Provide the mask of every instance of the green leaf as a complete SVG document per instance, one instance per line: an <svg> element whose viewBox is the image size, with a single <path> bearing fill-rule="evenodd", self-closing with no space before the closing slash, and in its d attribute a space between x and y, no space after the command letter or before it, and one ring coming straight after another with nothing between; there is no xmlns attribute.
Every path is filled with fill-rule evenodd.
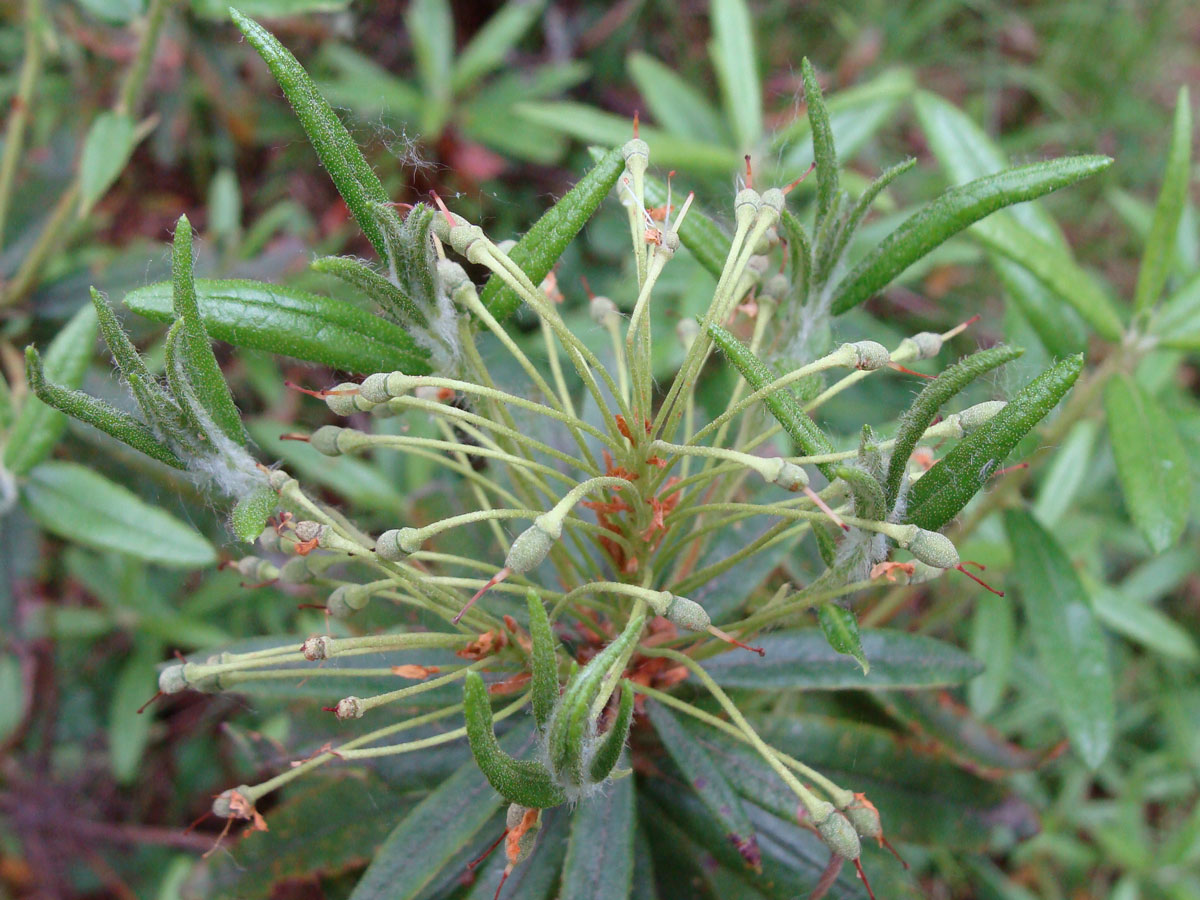
<svg viewBox="0 0 1200 900"><path fill-rule="evenodd" d="M971 655L983 663L983 671L968 683L967 690L971 711L978 716L985 717L996 709L1009 683L1014 652L1016 627L1012 605L1007 599L988 592L980 592L974 599L975 609L971 621Z"/></svg>
<svg viewBox="0 0 1200 900"><path fill-rule="evenodd" d="M549 771L544 764L535 760L517 759L502 750L495 736L490 698L482 678L477 672L469 671L466 676L463 689L463 708L467 734L474 760L493 788L508 802L531 808L544 809L560 805L566 798L562 788L553 782Z"/></svg>
<svg viewBox="0 0 1200 900"><path fill-rule="evenodd" d="M795 443L803 455L821 455L835 452L832 443L803 409L789 387L769 394L761 400ZM713 324L708 327L712 339L751 387L756 391L764 389L778 377L743 343L719 325ZM836 477L836 464L824 463L816 467L830 479Z"/></svg>
<svg viewBox="0 0 1200 900"><path fill-rule="evenodd" d="M612 147L622 147L632 136L632 122L628 118L600 111L578 102L560 101L556 102L521 103L513 108L514 114L528 122L570 135L584 142ZM743 157L730 147L682 138L660 129L643 126L640 133L651 149L651 161L653 165L703 174L727 175L738 170Z"/></svg>
<svg viewBox="0 0 1200 900"><path fill-rule="evenodd" d="M1197 272L1169 299L1160 308L1151 325L1151 332L1158 337L1163 347L1193 351L1200 350L1200 272Z"/></svg>
<svg viewBox="0 0 1200 900"><path fill-rule="evenodd" d="M80 216L85 215L117 179L127 163L135 145L135 133L134 124L130 116L126 114L107 111L98 115L92 124L85 139L79 166L79 176Z"/></svg>
<svg viewBox="0 0 1200 900"><path fill-rule="evenodd" d="M812 137L817 179L817 198L816 227L818 232L832 211L839 186L839 175L837 155L828 113L815 71L806 56L802 61L802 71L807 111Z"/></svg>
<svg viewBox="0 0 1200 900"><path fill-rule="evenodd" d="M710 755L678 721L668 707L652 701L647 703L647 713L665 747L693 790L723 830L727 839L736 848L749 867L758 868L761 864L761 854L753 828L740 799Z"/></svg>
<svg viewBox="0 0 1200 900"><path fill-rule="evenodd" d="M917 91L914 97L914 107L930 149L953 184L962 184L1001 171L1010 165L1008 157L971 117L943 98L925 91ZM1066 242L1058 225L1037 201L1015 205L1004 212L992 217L989 221L1009 216L1044 242L1065 248Z"/></svg>
<svg viewBox="0 0 1200 900"><path fill-rule="evenodd" d="M1022 438L1053 409L1074 383L1082 370L1084 357L1080 354L1061 361L1045 371L1009 400L1000 412L964 438L941 460L913 484L907 496L905 521L935 532L956 515L984 485Z"/></svg>
<svg viewBox="0 0 1200 900"><path fill-rule="evenodd" d="M410 900L422 895L423 889L449 864L457 860L464 867L469 860L461 857L472 839L501 807L501 801L472 759L448 778L409 813L389 834L350 896L350 900ZM529 728L516 728L500 742L506 752L511 752L528 741Z"/></svg>
<svg viewBox="0 0 1200 900"><path fill-rule="evenodd" d="M412 323L425 328L429 325L425 316L409 296L385 276L356 258L348 257L323 257L311 262L310 267L315 271L337 277L356 288L376 303L395 322L404 329Z"/></svg>
<svg viewBox="0 0 1200 900"><path fill-rule="evenodd" d="M152 429L108 403L76 390L69 390L46 380L42 360L34 347L26 347L26 379L39 402L94 427L136 450L175 468L186 469L186 464L168 447L160 441ZM138 401L154 399L153 395L143 396L144 383L137 374L126 377L131 389Z"/></svg>
<svg viewBox="0 0 1200 900"><path fill-rule="evenodd" d="M831 648L841 654L848 655L857 661L861 667L864 676L869 675L870 665L863 651L858 623L853 611L845 608L833 602L820 603L817 609L818 621L822 632Z"/></svg>
<svg viewBox="0 0 1200 900"><path fill-rule="evenodd" d="M231 522L233 533L243 542L252 543L256 540L266 526L268 517L274 512L279 503L278 495L267 484L238 499L232 513Z"/></svg>
<svg viewBox="0 0 1200 900"><path fill-rule="evenodd" d="M213 352L211 342L199 312L193 269L192 236L191 224L185 215L177 220L174 236L172 255L172 302L174 315L181 324L181 348L184 354L175 364L184 366L187 379L193 387L201 404L212 420L229 439L242 446L247 439L239 412L234 404L230 390ZM177 394L176 398L182 403L184 398Z"/></svg>
<svg viewBox="0 0 1200 900"><path fill-rule="evenodd" d="M267 64L296 113L314 149L362 230L382 258L386 256L383 234L370 209L370 203L388 203L390 199L376 175L364 158L347 130L318 91L311 79L292 54L262 27L236 10L230 9L230 17Z"/></svg>
<svg viewBox="0 0 1200 900"><path fill-rule="evenodd" d="M1164 177L1138 275L1134 299L1134 311L1146 310L1158 300L1173 262L1180 219L1187 199L1191 167L1191 149L1192 123L1188 87L1180 86L1177 99L1174 122Z"/></svg>
<svg viewBox="0 0 1200 900"><path fill-rule="evenodd" d="M1055 453L1041 478L1036 500L1031 511L1044 527L1053 529L1071 507L1072 503L1088 476L1096 438L1099 429L1097 422L1090 420L1082 420L1073 427Z"/></svg>
<svg viewBox="0 0 1200 900"><path fill-rule="evenodd" d="M1046 753L1033 752L1006 741L992 728L975 717L968 708L960 704L947 692L894 692L876 695L875 699L888 713L911 729L922 744L938 751L964 768L988 778L999 778L1011 772L1034 769L1053 755L1053 750Z"/></svg>
<svg viewBox="0 0 1200 900"><path fill-rule="evenodd" d="M1109 433L1125 504L1131 518L1154 552L1161 553L1177 541L1186 525L1190 509L1191 483L1188 460L1177 431L1166 413L1132 376L1122 373L1110 380L1105 389L1104 402Z"/></svg>
<svg viewBox="0 0 1200 900"><path fill-rule="evenodd" d="M34 397L27 397L8 435L3 458L4 467L17 476L27 473L47 456L66 428L67 416ZM78 388L93 356L97 329L97 318L94 308L89 304L81 308L61 330L48 347L44 362L44 371L47 379L70 388Z"/></svg>
<svg viewBox="0 0 1200 900"><path fill-rule="evenodd" d="M966 681L982 670L979 663L953 645L925 636L890 630L865 629L860 632L861 647L865 656L871 660L870 674L865 674L857 663L831 648L823 633L815 628L768 633L757 642L765 651L765 657L748 660L746 654L726 653L703 662L705 670L722 686L773 690L789 688L831 690L863 689L874 690L893 690L957 685Z"/></svg>
<svg viewBox="0 0 1200 900"><path fill-rule="evenodd" d="M558 643L551 626L544 606L537 592L531 589L526 594L531 642L531 704L538 729L544 729L549 720L560 693L558 671L557 649Z"/></svg>
<svg viewBox="0 0 1200 900"><path fill-rule="evenodd" d="M556 890L568 842L567 809L563 807L544 813L538 838L531 857L514 868L505 882L502 896L524 900L546 900L558 896ZM500 885L501 877L506 867L504 853L495 852L486 865L477 870L476 880L464 900L493 900Z"/></svg>
<svg viewBox="0 0 1200 900"><path fill-rule="evenodd" d="M157 640L139 644L139 648L123 665L115 680L109 714L108 742L110 767L117 783L129 784L139 776L139 764L149 739L153 716L139 715L139 710L153 691L157 676L156 663L161 654Z"/></svg>
<svg viewBox="0 0 1200 900"><path fill-rule="evenodd" d="M732 125L737 149L742 152L749 152L755 149L763 133L762 88L757 68L758 57L755 48L752 18L744 0L711 0L710 10L713 38L709 48L721 89L727 119Z"/></svg>
<svg viewBox="0 0 1200 900"><path fill-rule="evenodd" d="M1016 203L1034 199L1104 170L1113 163L1109 157L1081 155L1017 167L950 189L911 216L862 259L837 287L832 307L833 313L842 313L865 301L889 283L909 266L951 237L993 212Z"/></svg>
<svg viewBox="0 0 1200 900"><path fill-rule="evenodd" d="M1005 514L1005 524L1014 555L1013 579L1018 586L1041 666L1046 675L1059 716L1077 753L1090 768L1096 769L1107 756L1113 740L1115 713L1113 676L1105 636L1095 618L1086 591L1070 561L1052 534L1043 529L1027 512L1009 509Z"/></svg>
<svg viewBox="0 0 1200 900"><path fill-rule="evenodd" d="M0 742L6 742L21 724L24 719L27 695L25 689L21 663L16 654L7 651L0 655Z"/></svg>
<svg viewBox="0 0 1200 900"><path fill-rule="evenodd" d="M331 878L367 864L398 818L410 811L415 802L389 789L378 777L360 772L350 776L307 778L267 813L269 831L248 833L238 841L236 852L217 854L206 863L205 873L209 881L209 896L261 898L271 897L275 886L284 882L321 876Z"/></svg>
<svg viewBox="0 0 1200 900"><path fill-rule="evenodd" d="M624 158L619 148L608 153L564 196L541 217L508 253L509 258L523 270L534 285L539 284L551 270L567 247L591 217L624 170ZM503 283L494 273L483 287L480 298L492 314L501 319L513 313L521 302L517 293Z"/></svg>
<svg viewBox="0 0 1200 900"><path fill-rule="evenodd" d="M448 0L414 0L409 4L405 17L405 24L411 41L422 88L423 98L420 132L428 138L435 139L441 133L449 113L452 87L451 82L454 46L454 25L452 13Z"/></svg>
<svg viewBox="0 0 1200 900"><path fill-rule="evenodd" d="M627 69L654 121L670 133L702 143L721 144L728 143L727 130L717 112L698 89L667 66L645 53L636 51L627 58Z"/></svg>
<svg viewBox="0 0 1200 900"><path fill-rule="evenodd" d="M51 461L43 463L30 472L23 496L27 509L38 524L55 535L98 549L114 550L167 567L189 569L212 565L216 560L215 550L208 541L190 527L159 508L147 505L129 490L78 464Z"/></svg>
<svg viewBox="0 0 1200 900"><path fill-rule="evenodd" d="M453 92L458 93L471 87L485 75L503 64L507 56L531 27L541 16L545 6L545 0L508 0L478 31L458 56L454 63L451 84Z"/></svg>
<svg viewBox="0 0 1200 900"><path fill-rule="evenodd" d="M354 373L363 374L401 370L413 375L429 373L428 356L404 330L352 305L283 286L244 280L198 280L196 286L200 313L210 337L242 347L276 353ZM168 322L172 320L171 284L162 282L137 289L125 296L124 302L132 311L156 321Z"/></svg>
<svg viewBox="0 0 1200 900"><path fill-rule="evenodd" d="M987 249L1020 264L1029 274L1054 295L1068 304L1102 337L1110 341L1118 341L1124 331L1124 324L1109 298L1090 275L1075 262L1068 251L1045 242L1009 220L988 221L985 228L973 230L972 234Z"/></svg>
<svg viewBox="0 0 1200 900"><path fill-rule="evenodd" d="M886 477L886 492L888 509L895 504L907 467L909 458L921 436L931 423L943 404L959 393L978 377L1020 356L1023 349L999 345L968 356L945 370L924 388L901 418Z"/></svg>
<svg viewBox="0 0 1200 900"><path fill-rule="evenodd" d="M561 880L560 892L562 897L586 897L590 900L624 900L629 897L632 885L634 860L634 785L632 777L623 777L615 781L602 792L596 793L578 803L571 820L570 837Z"/></svg>
<svg viewBox="0 0 1200 900"><path fill-rule="evenodd" d="M1112 588L1087 576L1084 581L1096 615L1108 628L1137 643L1164 656L1192 663L1200 659L1200 649L1190 633L1161 611L1118 588Z"/></svg>

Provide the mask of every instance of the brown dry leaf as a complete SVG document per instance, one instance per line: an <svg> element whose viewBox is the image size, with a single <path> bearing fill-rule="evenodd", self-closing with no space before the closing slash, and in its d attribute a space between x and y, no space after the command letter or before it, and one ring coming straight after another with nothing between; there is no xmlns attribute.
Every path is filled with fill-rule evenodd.
<svg viewBox="0 0 1200 900"><path fill-rule="evenodd" d="M427 678L431 675L440 672L440 667L434 666L425 666L414 664L406 664L404 665L396 665L391 667L391 672L395 675L406 678L418 680L423 680Z"/></svg>

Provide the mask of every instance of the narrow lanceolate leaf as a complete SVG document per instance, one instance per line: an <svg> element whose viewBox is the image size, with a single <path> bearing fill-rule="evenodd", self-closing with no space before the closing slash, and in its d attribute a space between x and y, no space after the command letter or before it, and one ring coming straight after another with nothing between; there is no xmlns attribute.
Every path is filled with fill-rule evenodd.
<svg viewBox="0 0 1200 900"><path fill-rule="evenodd" d="M370 203L387 203L390 198L344 126L319 92L309 76L293 55L262 27L236 10L230 9L230 17L267 64L296 113L314 149L362 230L382 258L386 255L382 232L370 212Z"/></svg>
<svg viewBox="0 0 1200 900"><path fill-rule="evenodd" d="M474 837L500 808L502 802L472 759L444 781L398 824L380 847L374 859L350 895L350 900L412 900L420 895L447 865L465 866L464 852ZM513 752L529 739L529 729L517 728L505 736L502 746L505 752Z"/></svg>
<svg viewBox="0 0 1200 900"><path fill-rule="evenodd" d="M539 730L545 728L559 696L558 663L556 654L557 640L554 635L544 606L538 594L531 588L527 594L532 663L531 698L534 717Z"/></svg>
<svg viewBox="0 0 1200 900"><path fill-rule="evenodd" d="M162 443L150 428L108 403L76 390L70 390L48 381L45 377L42 361L33 346L26 349L26 365L27 381L41 404L91 425L136 450L175 468L185 469L186 465L173 451Z"/></svg>
<svg viewBox="0 0 1200 900"><path fill-rule="evenodd" d="M615 184L624 168L624 160L620 148L610 151L560 200L540 218L509 252L509 256L526 274L535 286L542 281ZM498 319L513 313L521 301L518 295L494 274L488 280L481 294L482 301Z"/></svg>
<svg viewBox="0 0 1200 900"><path fill-rule="evenodd" d="M634 705L634 693L629 683L622 680L618 688L620 698L617 712L608 731L599 740L599 745L592 759L590 770L590 779L598 784L608 778L615 768L626 744L632 722Z"/></svg>
<svg viewBox="0 0 1200 900"><path fill-rule="evenodd" d="M856 660L861 667L864 676L869 674L870 665L862 647L860 633L857 620L853 612L833 602L825 602L818 606L818 622L822 632L831 648L840 653L851 657Z"/></svg>
<svg viewBox="0 0 1200 900"><path fill-rule="evenodd" d="M859 197L838 234L837 242L830 255L831 260L835 264L841 257L846 247L873 204L894 180L911 169L916 163L916 158L910 158L887 169L871 182Z"/></svg>
<svg viewBox="0 0 1200 900"><path fill-rule="evenodd" d="M1054 408L1078 378L1083 366L1083 358L1081 354L1063 360L1045 371L1014 396L999 413L966 437L912 486L907 496L905 521L929 530L938 530L957 514L983 486L1021 439Z"/></svg>
<svg viewBox="0 0 1200 900"><path fill-rule="evenodd" d="M420 124L421 133L431 138L437 136L443 127L449 110L451 94L451 74L454 46L454 21L448 0L414 0L409 6L405 16L405 23L412 45L423 92L422 113Z"/></svg>
<svg viewBox="0 0 1200 900"><path fill-rule="evenodd" d="M235 535L244 542L251 543L256 540L266 526L267 520L277 507L279 502L278 495L266 484L240 498L234 507L231 517L231 524Z"/></svg>
<svg viewBox="0 0 1200 900"><path fill-rule="evenodd" d="M1180 218L1188 195L1188 186L1191 167L1191 146L1192 124L1188 89L1186 85L1179 88L1172 134L1164 177L1142 260L1135 291L1134 306L1136 312L1146 309L1158 300L1175 255L1176 239Z"/></svg>
<svg viewBox="0 0 1200 900"><path fill-rule="evenodd" d="M196 284L199 310L209 336L237 346L272 352L358 374L400 370L410 374L429 373L428 353L418 347L403 329L352 305L283 286L247 280L198 280ZM171 284L163 282L137 289L124 297L125 304L136 313L156 321L167 322L172 320Z"/></svg>
<svg viewBox="0 0 1200 900"><path fill-rule="evenodd" d="M972 655L983 663L983 672L968 684L967 693L971 711L978 716L985 717L991 714L999 704L1009 683L1013 660L1016 628L1012 604L1005 598L986 592L981 592L974 600L975 608L971 621L970 651Z"/></svg>
<svg viewBox="0 0 1200 900"><path fill-rule="evenodd" d="M889 509L895 503L909 458L921 436L933 420L941 406L981 375L1020 356L1023 350L1000 345L971 355L945 370L924 388L901 418L886 478L886 490Z"/></svg>
<svg viewBox="0 0 1200 900"><path fill-rule="evenodd" d="M1190 508L1191 489L1188 459L1174 425L1155 399L1139 386L1134 377L1121 373L1106 385L1104 400L1107 422L1125 504L1134 523L1156 553L1162 553L1178 540L1186 524Z"/></svg>
<svg viewBox="0 0 1200 900"><path fill-rule="evenodd" d="M28 397L12 425L4 452L3 465L14 475L24 475L45 458L66 428L67 415L34 397ZM68 388L79 388L93 354L97 327L96 312L90 305L79 310L57 335L48 347L45 359L45 375L47 380Z"/></svg>
<svg viewBox="0 0 1200 900"><path fill-rule="evenodd" d="M1112 159L1101 156L1079 156L1021 166L950 189L906 220L857 265L838 286L832 308L834 313L842 313L865 301L888 284L911 264L951 237L993 212L1016 203L1031 200L1095 174L1111 165Z"/></svg>
<svg viewBox="0 0 1200 900"><path fill-rule="evenodd" d="M985 248L1020 265L1055 297L1071 305L1081 318L1101 336L1110 341L1119 340L1124 330L1124 325L1112 302L1089 273L1077 264L1066 249L1046 242L1010 220L980 222L987 227L973 230L973 235Z"/></svg>
<svg viewBox="0 0 1200 900"><path fill-rule="evenodd" d="M85 214L107 191L123 170L133 150L135 143L135 127L130 115L114 112L102 112L93 122L85 139L79 165L80 193L80 211Z"/></svg>
<svg viewBox="0 0 1200 900"><path fill-rule="evenodd" d="M148 505L129 490L80 465L52 461L43 463L31 471L22 497L32 517L48 532L96 549L119 551L163 566L186 569L207 566L215 562L216 554L210 543L190 527L159 508Z"/></svg>
<svg viewBox="0 0 1200 900"><path fill-rule="evenodd" d="M883 488L873 475L864 469L857 466L840 465L836 468L835 473L837 477L844 481L849 488L854 504L854 514L858 517L875 521L882 521L887 517L887 510Z"/></svg>
<svg viewBox="0 0 1200 900"><path fill-rule="evenodd" d="M704 667L719 684L728 687L760 688L766 690L797 688L828 690L856 689L887 690L928 688L961 684L976 675L982 669L978 662L952 645L928 637L890 630L865 629L859 633L863 653L871 661L870 674L864 674L858 663L831 648L823 633L815 628L770 633L757 641L766 651L764 658L747 661L744 654L726 653L703 662Z"/></svg>
<svg viewBox="0 0 1200 900"><path fill-rule="evenodd" d="M740 798L701 743L682 727L668 707L654 701L647 703L647 713L665 747L692 789L724 830L728 841L736 848L748 867L757 868L761 867L761 855L753 829Z"/></svg>
<svg viewBox="0 0 1200 900"><path fill-rule="evenodd" d="M1034 752L1007 741L947 692L912 691L881 694L874 698L887 712L912 730L923 743L964 767L979 774L995 778L1010 772L1033 769L1054 752Z"/></svg>
<svg viewBox="0 0 1200 900"><path fill-rule="evenodd" d="M230 390L213 352L210 339L200 315L193 272L192 231L187 216L181 216L176 224L172 254L172 297L174 314L182 324L181 341L184 357L179 361L186 366L188 379L195 389L199 401L214 423L232 440L239 444L245 444L246 437L239 412L234 404Z"/></svg>
<svg viewBox="0 0 1200 900"><path fill-rule="evenodd" d="M838 161L828 111L814 69L806 56L802 61L802 73L808 117L812 135L817 181L817 206L816 219L818 230L830 212L839 186Z"/></svg>
<svg viewBox="0 0 1200 900"><path fill-rule="evenodd" d="M803 410L789 387L768 394L762 401L784 429L792 438L803 455L817 455L833 453L834 449L828 438ZM718 325L709 325L709 332L713 340L752 388L756 391L766 387L778 378L752 351L726 330ZM836 464L826 463L817 466L830 479L835 477Z"/></svg>
<svg viewBox="0 0 1200 900"><path fill-rule="evenodd" d="M1107 755L1113 739L1115 712L1113 678L1105 636L1096 620L1081 580L1056 539L1024 511L1008 510L1004 518L1014 557L1013 577L1019 589L1040 661L1062 722L1075 750L1089 767L1096 769Z"/></svg>
<svg viewBox="0 0 1200 900"><path fill-rule="evenodd" d="M634 811L635 792L632 776L617 780L603 791L594 794L579 803L572 818L569 844L562 872L560 892L561 897L586 897L590 900L625 900L629 897L633 879L635 818Z"/></svg>
<svg viewBox="0 0 1200 900"><path fill-rule="evenodd" d="M704 143L728 143L728 129L706 97L690 82L662 63L647 54L635 51L627 59L628 71L655 122L671 133Z"/></svg>
<svg viewBox="0 0 1200 900"><path fill-rule="evenodd" d="M710 12L714 37L710 49L720 85L728 119L732 124L738 149L744 152L753 150L761 137L763 129L762 93L758 70L753 31L753 22L744 0L711 0Z"/></svg>
<svg viewBox="0 0 1200 900"><path fill-rule="evenodd" d="M156 677L156 663L161 654L161 647L156 640L139 645L140 649L126 660L115 680L109 714L108 743L110 767L116 782L123 784L131 783L139 774L139 764L150 736L150 729L154 719L136 714L145 701L146 685L153 683Z"/></svg>
<svg viewBox="0 0 1200 900"><path fill-rule="evenodd" d="M315 271L332 275L352 285L369 297L394 321L402 327L414 323L422 327L427 326L427 319L408 295L383 275L357 259L346 257L323 257L311 263L310 267Z"/></svg>
<svg viewBox="0 0 1200 900"><path fill-rule="evenodd" d="M1200 270L1183 284L1163 305L1153 319L1150 330L1165 347L1192 351L1200 350Z"/></svg>
<svg viewBox="0 0 1200 900"><path fill-rule="evenodd" d="M562 789L552 782L549 772L544 765L534 760L518 760L502 750L494 732L490 701L485 684L479 674L473 671L468 673L464 682L464 715L468 737L473 757L490 784L507 801L531 808L547 808L558 805L566 799Z"/></svg>
<svg viewBox="0 0 1200 900"><path fill-rule="evenodd" d="M694 203L679 231L680 242L694 255L699 263L715 277L719 278L731 246L731 240L712 219L696 208ZM648 206L661 207L667 203L666 185L648 174L645 178L645 198ZM672 198L673 205L677 205L681 200Z"/></svg>

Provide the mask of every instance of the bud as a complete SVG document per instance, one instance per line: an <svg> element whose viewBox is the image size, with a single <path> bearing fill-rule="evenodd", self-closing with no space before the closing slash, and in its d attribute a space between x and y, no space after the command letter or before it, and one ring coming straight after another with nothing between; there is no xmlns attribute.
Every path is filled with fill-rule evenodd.
<svg viewBox="0 0 1200 900"><path fill-rule="evenodd" d="M307 639L302 644L301 651L306 660L311 661L317 661L329 658L331 637L330 635L318 635Z"/></svg>
<svg viewBox="0 0 1200 900"><path fill-rule="evenodd" d="M758 192L750 188L744 188L736 194L734 206L736 226L739 228L748 227L756 216L761 206L762 199Z"/></svg>
<svg viewBox="0 0 1200 900"><path fill-rule="evenodd" d="M158 689L164 694L173 694L181 692L189 687L189 683L184 673L184 664L179 663L165 667L160 673L158 681Z"/></svg>
<svg viewBox="0 0 1200 900"><path fill-rule="evenodd" d="M829 810L823 819L814 818L819 835L835 856L845 860L857 860L861 854L861 844L858 833L845 815L833 808L832 804L824 803Z"/></svg>
<svg viewBox="0 0 1200 900"><path fill-rule="evenodd" d="M359 396L374 404L386 403L392 397L387 389L388 378L390 373L375 373L368 376L359 387Z"/></svg>
<svg viewBox="0 0 1200 900"><path fill-rule="evenodd" d="M359 385L350 382L337 385L327 393L324 399L328 408L335 414L339 416L348 416L360 410L358 403L358 395Z"/></svg>
<svg viewBox="0 0 1200 900"><path fill-rule="evenodd" d="M922 332L912 336L909 340L916 346L918 359L927 359L936 356L941 350L943 341L940 335L932 332Z"/></svg>
<svg viewBox="0 0 1200 900"><path fill-rule="evenodd" d="M660 613L670 622L691 631L705 631L711 623L711 618L704 608L699 604L687 598L669 594L671 598L664 612Z"/></svg>
<svg viewBox="0 0 1200 900"><path fill-rule="evenodd" d="M366 712L360 699L351 695L339 701L334 709L335 714L339 721L362 718Z"/></svg>
<svg viewBox="0 0 1200 900"><path fill-rule="evenodd" d="M362 585L344 584L337 587L329 596L326 603L327 612L336 618L344 619L366 606L371 597L370 591Z"/></svg>
<svg viewBox="0 0 1200 900"><path fill-rule="evenodd" d="M413 550L406 549L408 545L406 532L412 532L413 528L390 529L382 533L376 541L375 552L382 559L395 562L405 559Z"/></svg>
<svg viewBox="0 0 1200 900"><path fill-rule="evenodd" d="M515 574L522 574L531 571L544 561L559 535L551 533L545 529L539 517L533 524L519 535L512 544L505 561L505 567Z"/></svg>

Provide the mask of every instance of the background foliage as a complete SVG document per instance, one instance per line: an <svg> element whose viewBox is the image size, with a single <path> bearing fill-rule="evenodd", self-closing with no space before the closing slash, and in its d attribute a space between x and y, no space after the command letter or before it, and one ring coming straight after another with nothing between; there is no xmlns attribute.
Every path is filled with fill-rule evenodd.
<svg viewBox="0 0 1200 900"><path fill-rule="evenodd" d="M1101 177L1009 215L1043 244L1013 247L1013 221L994 215L846 318L845 331L886 342L983 314L961 351L1003 337L1028 349L999 387L1021 385L1054 357L1085 348L1101 367L1121 346L1081 310L1094 295L1124 311L1154 304L1141 255L1149 239L1169 304L1154 328L1177 344L1104 381L1065 425L1032 443L1034 467L1008 477L961 526L964 556L984 562L1010 595L1000 600L952 581L885 592L859 611L865 627L886 624L968 647L983 669L953 700L904 691L837 693L828 659L807 682L798 663L785 678L766 736L816 765L869 783L926 896L1200 898L1200 777L1197 537L1186 521L1195 504L1200 435L1195 355L1200 339L1200 246L1189 157L1171 153L1191 124L1174 118L1177 86L1198 83L1200 16L1186 2L1024 4L752 3L757 83L714 64L737 38L738 3L635 3L507 7L493 18L488 4L356 4L254 0L242 11L266 18L343 112L394 201L416 200L435 188L497 236L519 232L590 163L586 144L624 141L634 109L642 111L659 168L677 167L709 210L723 209L742 148L755 147L762 177L812 158L800 104L799 55L812 58L826 87L848 182L860 184L907 154L920 165L888 191L863 235L864 247L884 236L916 202L1005 164L1067 153L1106 152L1117 160ZM452 798L466 748L308 781L267 810L272 844L247 843L197 872L193 862L216 838L208 827L184 832L217 791L306 755L334 735L310 702L184 694L139 717L162 659L248 636L320 631L320 614L295 612L309 596L241 585L242 577L213 563L240 555L212 507L188 482L102 445L94 432L30 407L17 348L36 341L55 379L115 400L122 392L105 357L91 352L90 284L118 300L167 274L169 226L185 211L200 234L199 276L261 278L357 299L306 266L314 253L370 252L266 72L214 2L46 1L4 7L0 96L25 132L0 230L0 430L22 499L0 518L0 742L0 890L12 896L342 896L403 814L438 791ZM334 382L332 373L254 350L222 348L221 361L258 446L380 528L409 515L436 516L444 501L428 470L390 458L329 460L277 439L283 422L324 423L282 381ZM652 859L657 873L701 897L734 891L700 848L704 811L650 796L640 815L685 848L676 857ZM624 224L599 218L561 263L569 316L587 314L578 274L604 292L620 278ZM840 434L907 401L906 383L881 380L839 404L828 428ZM1115 706L1079 706L1096 693L1052 665L1091 652L1113 679ZM680 313L708 274L683 253L665 277ZM124 315L140 347L161 360L164 335L151 316ZM499 56L464 51L488 28L513 42ZM806 562L778 558L762 578L803 582ZM1160 189L1181 198L1178 225L1163 235ZM1137 475L1146 456L1183 462L1169 478ZM739 747L712 743L707 751L736 773ZM807 660L811 648L778 646L769 658ZM145 55L138 48L161 10L162 34ZM474 831L446 853L468 856ZM22 92L32 54L34 91ZM531 893L542 874L520 873Z"/></svg>

